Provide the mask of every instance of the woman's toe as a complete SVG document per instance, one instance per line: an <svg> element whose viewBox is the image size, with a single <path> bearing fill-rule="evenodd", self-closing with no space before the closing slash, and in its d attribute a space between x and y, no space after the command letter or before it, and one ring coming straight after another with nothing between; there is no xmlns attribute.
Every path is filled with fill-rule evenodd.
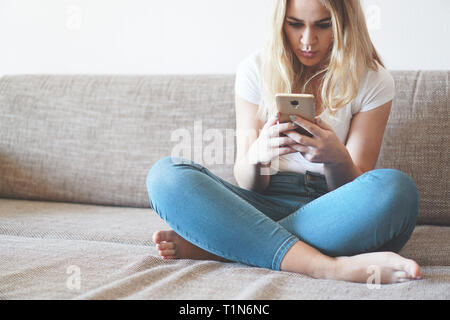
<svg viewBox="0 0 450 320"><path fill-rule="evenodd" d="M175 249L175 243L171 242L163 242L165 243L160 243L156 245L157 249L161 251L165 250L174 249Z"/></svg>
<svg viewBox="0 0 450 320"><path fill-rule="evenodd" d="M176 250L172 249L167 249L169 250L161 250L159 251L161 255L166 256L174 256L176 254Z"/></svg>
<svg viewBox="0 0 450 320"><path fill-rule="evenodd" d="M162 242L171 240L172 238L171 233L172 235L172 231L157 230L154 234L153 233L152 239L155 244L159 244Z"/></svg>
<svg viewBox="0 0 450 320"><path fill-rule="evenodd" d="M407 270L411 277L415 279L423 277L421 272L420 267L414 260L409 260L408 267L408 269Z"/></svg>

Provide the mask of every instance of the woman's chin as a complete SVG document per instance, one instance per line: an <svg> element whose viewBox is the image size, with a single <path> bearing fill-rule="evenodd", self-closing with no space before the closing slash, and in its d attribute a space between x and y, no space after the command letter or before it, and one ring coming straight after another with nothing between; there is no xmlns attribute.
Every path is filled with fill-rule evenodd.
<svg viewBox="0 0 450 320"><path fill-rule="evenodd" d="M324 61L323 61L319 59L305 59L302 57L300 58L299 59L300 63L312 70L320 70L324 65Z"/></svg>
<svg viewBox="0 0 450 320"><path fill-rule="evenodd" d="M302 56L297 56L298 60L304 65L309 67L316 66L319 64L320 61L321 60L316 58L308 59Z"/></svg>
<svg viewBox="0 0 450 320"><path fill-rule="evenodd" d="M309 62L303 61L300 62L305 66L310 67L311 67L317 66L317 63L313 63L308 61Z"/></svg>

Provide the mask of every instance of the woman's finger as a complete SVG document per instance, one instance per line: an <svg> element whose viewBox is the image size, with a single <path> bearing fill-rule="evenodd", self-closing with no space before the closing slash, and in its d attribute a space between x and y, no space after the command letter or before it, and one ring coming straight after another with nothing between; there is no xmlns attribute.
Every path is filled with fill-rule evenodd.
<svg viewBox="0 0 450 320"><path fill-rule="evenodd" d="M299 152L294 149L290 147L280 147L278 150L279 154L278 155L280 156L286 154L294 153Z"/></svg>
<svg viewBox="0 0 450 320"><path fill-rule="evenodd" d="M305 153L310 151L310 147L302 145L295 143L297 144L293 144L289 146L291 148L297 151L298 152Z"/></svg>
<svg viewBox="0 0 450 320"><path fill-rule="evenodd" d="M288 131L284 133L293 140L302 145L308 146L312 146L316 147L317 145L317 141L312 138L309 137L298 133L299 132L293 131Z"/></svg>
<svg viewBox="0 0 450 320"><path fill-rule="evenodd" d="M272 115L265 124L262 129L262 130L266 130L272 126L278 122L276 121L279 121L278 113L277 113L273 115Z"/></svg>
<svg viewBox="0 0 450 320"><path fill-rule="evenodd" d="M289 122L290 123L278 123L273 125L268 129L269 135L269 137L277 137L282 136L287 134L284 133L295 129L297 127L294 127L293 123Z"/></svg>
<svg viewBox="0 0 450 320"><path fill-rule="evenodd" d="M298 125L302 127L302 128L306 130L314 136L319 137L322 135L322 128L315 124L299 116L291 115L290 114L290 119Z"/></svg>
<svg viewBox="0 0 450 320"><path fill-rule="evenodd" d="M269 146L272 147L278 147L288 145L295 143L296 143L294 140L289 137L285 136L280 136L282 137L275 137L270 139L269 142Z"/></svg>
<svg viewBox="0 0 450 320"><path fill-rule="evenodd" d="M316 125L317 125L323 129L328 130L333 130L333 129L328 123L323 120L318 116L317 117L316 115L315 120Z"/></svg>
<svg viewBox="0 0 450 320"><path fill-rule="evenodd" d="M276 148L272 149L272 158L286 154L298 152L296 150L288 146L284 147Z"/></svg>

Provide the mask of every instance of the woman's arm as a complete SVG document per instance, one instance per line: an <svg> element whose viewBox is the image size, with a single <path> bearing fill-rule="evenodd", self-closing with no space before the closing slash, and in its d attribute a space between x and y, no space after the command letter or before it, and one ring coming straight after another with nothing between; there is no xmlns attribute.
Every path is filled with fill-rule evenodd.
<svg viewBox="0 0 450 320"><path fill-rule="evenodd" d="M245 189L259 192L264 190L268 185L270 181L270 175L261 175L261 169L265 166L257 163L252 163L248 157L248 151L253 142L257 139L260 128L264 125L257 119L256 115L258 106L243 99L236 95L235 99L236 111L236 144L237 152L235 164L233 170L235 178L239 186Z"/></svg>
<svg viewBox="0 0 450 320"><path fill-rule="evenodd" d="M385 130L393 101L390 102L369 111L357 113L352 119L347 141L346 146L348 152L348 156L343 162L337 163L328 163L324 164L324 171L328 185L330 191L335 189L353 180L363 173L374 169L378 158L382 143Z"/></svg>

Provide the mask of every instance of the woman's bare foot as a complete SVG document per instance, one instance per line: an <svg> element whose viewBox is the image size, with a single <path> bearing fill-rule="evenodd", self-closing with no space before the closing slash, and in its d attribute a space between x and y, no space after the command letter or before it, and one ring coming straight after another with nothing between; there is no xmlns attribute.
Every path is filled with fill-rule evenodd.
<svg viewBox="0 0 450 320"><path fill-rule="evenodd" d="M353 256L333 258L327 256L302 241L298 241L288 250L280 264L280 269L283 271L295 272L307 275L314 278L340 280L363 283L376 282L375 284L382 284L402 282L421 279L422 275L419 265L413 260L404 258L396 253L390 252L378 252L361 254Z"/></svg>
<svg viewBox="0 0 450 320"><path fill-rule="evenodd" d="M396 283L422 279L422 274L419 265L413 260L405 258L393 252L375 252L373 253L368 253L347 257L342 257L336 258L336 266L334 275L335 279L355 282L368 283L369 277L379 281L380 284Z"/></svg>
<svg viewBox="0 0 450 320"><path fill-rule="evenodd" d="M189 242L180 236L172 230L164 230L166 231L158 230L153 235L153 240L159 252L163 259L184 259L207 260L212 260L224 262L231 262L223 258L215 255L202 249Z"/></svg>

